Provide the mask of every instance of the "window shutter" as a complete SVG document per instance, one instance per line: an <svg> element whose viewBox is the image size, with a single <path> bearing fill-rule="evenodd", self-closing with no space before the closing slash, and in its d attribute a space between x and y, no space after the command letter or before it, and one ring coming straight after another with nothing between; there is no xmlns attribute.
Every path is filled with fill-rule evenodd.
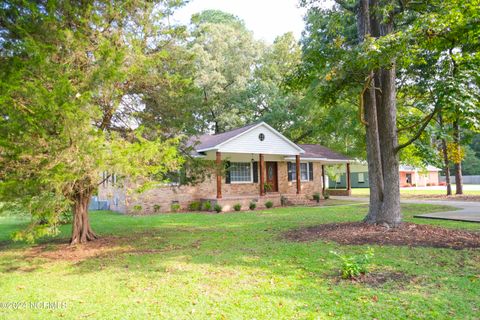
<svg viewBox="0 0 480 320"><path fill-rule="evenodd" d="M291 162L287 162L287 171L288 181L292 181L292 164Z"/></svg>
<svg viewBox="0 0 480 320"><path fill-rule="evenodd" d="M230 161L226 161L225 166L225 182L226 184L230 184L231 183L230 168Z"/></svg>
<svg viewBox="0 0 480 320"><path fill-rule="evenodd" d="M253 177L253 181L254 183L258 183L258 163L259 162L255 161L252 163Z"/></svg>
<svg viewBox="0 0 480 320"><path fill-rule="evenodd" d="M312 181L313 181L313 162L309 162L309 180Z"/></svg>

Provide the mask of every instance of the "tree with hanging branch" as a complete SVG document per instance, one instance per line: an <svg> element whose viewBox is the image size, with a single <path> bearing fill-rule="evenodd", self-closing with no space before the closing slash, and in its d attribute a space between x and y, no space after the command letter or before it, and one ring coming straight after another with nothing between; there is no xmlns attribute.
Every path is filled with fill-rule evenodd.
<svg viewBox="0 0 480 320"><path fill-rule="evenodd" d="M335 107L340 102L348 102L353 107L358 108L358 124L364 126L365 130L370 189L370 204L366 222L395 227L401 222L399 184L399 156L402 151L417 141L440 112L445 105L429 103L420 119L399 126L399 111L398 88L401 84L399 76L413 63L422 64L419 53L445 50L441 39L461 37L463 42L470 43L469 51L478 41L478 28L479 6L471 3L466 5L462 2L390 0L336 0L332 9L325 9L319 6L320 1L305 0L301 3L308 8L306 32L302 40L303 48L303 62L293 82L308 88L306 95L316 102L311 107L327 110ZM470 113L472 104L468 103L465 108L456 106L457 113ZM352 99L354 93L359 99Z"/></svg>
<svg viewBox="0 0 480 320"><path fill-rule="evenodd" d="M157 132L145 131L139 116L147 99L154 104L149 94L158 90L177 97L191 84L191 80L183 78L175 72L181 49L179 39L184 30L169 25L167 18L183 1L11 1L3 1L0 16L0 169L0 201L5 209L15 207L18 212L28 212L32 218L31 223L26 229L15 234L15 239L33 241L39 237L56 233L61 216L71 209L72 215L72 229L71 244L84 243L97 238L89 222L88 209L90 199L99 185L114 174L119 177L118 183L122 183L122 177L142 178L144 188L163 173L177 169L183 161L177 150L178 139L158 128Z"/></svg>

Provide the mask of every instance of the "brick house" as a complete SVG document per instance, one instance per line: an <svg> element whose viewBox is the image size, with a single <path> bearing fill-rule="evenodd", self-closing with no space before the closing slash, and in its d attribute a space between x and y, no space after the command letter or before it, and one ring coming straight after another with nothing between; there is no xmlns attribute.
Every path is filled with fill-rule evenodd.
<svg viewBox="0 0 480 320"><path fill-rule="evenodd" d="M139 194L131 191L127 182L121 188L112 183L103 184L99 189L99 198L109 202L110 209L124 213L136 213L134 208L144 214L171 211L172 204L179 204L182 210L186 210L189 204L195 201L217 203L221 205L224 211L231 211L234 204L240 203L243 209L247 209L251 201L258 203L256 208L262 208L268 200L276 206L283 204L304 204L310 201L315 193L321 193L324 189L324 166L332 164L346 164L347 176L349 176L350 159L320 145L308 144L295 144L265 122L260 122L216 135L204 135L191 138L189 143L194 147L194 156L217 164L226 163L226 169L222 172L212 172L209 178L195 185L162 185ZM349 184L344 193L350 193Z"/></svg>

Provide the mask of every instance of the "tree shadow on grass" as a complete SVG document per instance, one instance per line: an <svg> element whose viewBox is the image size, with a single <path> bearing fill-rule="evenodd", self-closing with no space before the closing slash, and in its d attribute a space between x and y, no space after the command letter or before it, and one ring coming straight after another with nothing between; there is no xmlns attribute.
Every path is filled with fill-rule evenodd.
<svg viewBox="0 0 480 320"><path fill-rule="evenodd" d="M372 294L371 288L362 284L336 283L331 274L338 273L340 263L331 255L330 250L339 250L358 253L365 251L365 246L344 246L319 241L308 243L296 243L285 240L280 236L285 230L331 221L335 218L308 215L292 217L288 215L275 217L270 210L256 213L248 219L244 216L213 216L199 224L203 217L192 216L185 220L175 217L159 217L155 226L150 220L141 218L124 228L110 229L98 240L83 247L69 247L66 243L44 243L26 250L23 256L17 252L8 258L9 263L0 264L1 272L34 272L20 269L25 263L25 254L29 256L31 268L43 268L45 264L56 262L67 263L64 275L88 275L103 271L113 274L119 274L133 281L155 282L163 278L174 278L167 284L181 291L182 281L189 279L199 286L209 283L218 284L221 292L226 293L219 283L229 280L233 291L240 290L243 296L278 303L277 307L281 310L283 301L296 304L300 312L311 313L315 310L338 310L358 312L355 308L364 306L363 301L358 301L359 296L369 300L374 295L382 295L386 300L408 295L409 283L403 288L378 286ZM431 263L426 255L424 260L417 258L427 249L411 249L411 253L398 254L398 247L394 253L388 253L389 247L378 248L380 256L385 254L396 255L391 261L378 262L379 267L387 266L395 270L405 268L405 262L414 259L422 266ZM339 212L340 221L360 219L363 214L343 215ZM447 295L439 295L436 300L448 305ZM443 266L432 266L429 272L441 271ZM419 298L425 304L426 298ZM65 237L56 240L65 241ZM301 207L297 213L302 214Z"/></svg>

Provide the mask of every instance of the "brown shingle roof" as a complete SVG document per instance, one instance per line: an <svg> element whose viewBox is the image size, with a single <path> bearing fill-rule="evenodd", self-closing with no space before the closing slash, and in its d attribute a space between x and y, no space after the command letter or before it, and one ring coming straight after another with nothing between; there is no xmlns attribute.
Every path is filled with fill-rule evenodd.
<svg viewBox="0 0 480 320"><path fill-rule="evenodd" d="M298 144L299 147L303 149L305 153L301 155L301 158L322 158L336 160L350 160L349 158L339 153L333 151L321 145L315 144Z"/></svg>
<svg viewBox="0 0 480 320"><path fill-rule="evenodd" d="M207 134L193 137L189 139L187 145L192 146L194 145L196 150L201 150L211 148L228 140L250 129L258 124L258 122L256 123L250 124L246 126L229 131L223 133L212 135Z"/></svg>

